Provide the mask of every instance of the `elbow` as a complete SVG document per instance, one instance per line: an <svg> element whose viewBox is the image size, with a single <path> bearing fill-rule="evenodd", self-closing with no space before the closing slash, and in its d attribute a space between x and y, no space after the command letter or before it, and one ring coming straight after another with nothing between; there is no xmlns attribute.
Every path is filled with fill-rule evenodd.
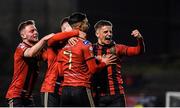
<svg viewBox="0 0 180 108"><path fill-rule="evenodd" d="M145 46L143 46L140 51L140 54L144 54L145 52Z"/></svg>
<svg viewBox="0 0 180 108"><path fill-rule="evenodd" d="M145 52L145 49L143 49L142 54L146 53Z"/></svg>
<svg viewBox="0 0 180 108"><path fill-rule="evenodd" d="M36 56L32 53L27 53L29 54L24 54L25 57L34 57Z"/></svg>
<svg viewBox="0 0 180 108"><path fill-rule="evenodd" d="M143 54L145 53L145 45L143 41L140 45L140 49L141 49L140 53Z"/></svg>
<svg viewBox="0 0 180 108"><path fill-rule="evenodd" d="M36 57L37 55L40 51L40 50L36 51L29 51L24 54L25 57Z"/></svg>
<svg viewBox="0 0 180 108"><path fill-rule="evenodd" d="M29 53L28 57L35 57L37 55L34 53Z"/></svg>

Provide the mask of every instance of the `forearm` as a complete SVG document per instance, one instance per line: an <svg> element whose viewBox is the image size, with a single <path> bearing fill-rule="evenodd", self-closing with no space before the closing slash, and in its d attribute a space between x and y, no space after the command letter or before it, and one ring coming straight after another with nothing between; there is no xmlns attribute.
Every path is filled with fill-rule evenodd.
<svg viewBox="0 0 180 108"><path fill-rule="evenodd" d="M137 46L133 47L128 47L127 50L127 55L130 56L141 54L145 52L145 48L144 41L142 37L138 37L140 38L137 38Z"/></svg>
<svg viewBox="0 0 180 108"><path fill-rule="evenodd" d="M55 45L55 44L60 42L61 41L67 40L68 39L74 36L78 36L79 34L79 30L73 30L69 32L61 32L56 34L48 40L48 46L52 46Z"/></svg>
<svg viewBox="0 0 180 108"><path fill-rule="evenodd" d="M140 54L144 53L145 51L145 46L143 37L139 37L141 38L137 38L138 44L138 46L140 50Z"/></svg>
<svg viewBox="0 0 180 108"><path fill-rule="evenodd" d="M24 56L27 57L31 57L36 56L37 53L40 52L41 49L46 45L47 41L48 40L44 40L43 38L33 46L31 48L27 48L25 52L24 51Z"/></svg>
<svg viewBox="0 0 180 108"><path fill-rule="evenodd" d="M95 59L92 59L87 61L88 69L91 73L94 73L99 71L105 67L107 65L103 62L101 62L98 64L97 65Z"/></svg>

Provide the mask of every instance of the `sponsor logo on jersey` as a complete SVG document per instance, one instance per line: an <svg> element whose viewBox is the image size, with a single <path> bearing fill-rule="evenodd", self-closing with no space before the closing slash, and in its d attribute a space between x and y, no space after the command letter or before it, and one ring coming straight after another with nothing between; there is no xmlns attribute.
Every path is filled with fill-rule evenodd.
<svg viewBox="0 0 180 108"><path fill-rule="evenodd" d="M90 44L90 41L86 40L82 42L86 45Z"/></svg>

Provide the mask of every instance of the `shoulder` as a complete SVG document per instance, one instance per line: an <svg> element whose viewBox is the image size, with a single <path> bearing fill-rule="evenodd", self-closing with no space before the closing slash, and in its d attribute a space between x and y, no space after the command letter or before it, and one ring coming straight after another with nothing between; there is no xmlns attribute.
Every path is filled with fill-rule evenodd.
<svg viewBox="0 0 180 108"><path fill-rule="evenodd" d="M80 38L78 39L78 43L82 45L83 46L88 46L93 44L88 40L85 40Z"/></svg>
<svg viewBox="0 0 180 108"><path fill-rule="evenodd" d="M27 45L23 43L19 43L19 44L16 49L16 52L19 53L21 52L22 53L28 48L30 47L28 46Z"/></svg>
<svg viewBox="0 0 180 108"><path fill-rule="evenodd" d="M92 43L90 41L86 40L81 40L81 45L78 47L81 47L83 49L88 50L86 49L91 50L92 48Z"/></svg>
<svg viewBox="0 0 180 108"><path fill-rule="evenodd" d="M19 43L19 46L18 44L17 48L24 49L29 48L29 46L24 43Z"/></svg>

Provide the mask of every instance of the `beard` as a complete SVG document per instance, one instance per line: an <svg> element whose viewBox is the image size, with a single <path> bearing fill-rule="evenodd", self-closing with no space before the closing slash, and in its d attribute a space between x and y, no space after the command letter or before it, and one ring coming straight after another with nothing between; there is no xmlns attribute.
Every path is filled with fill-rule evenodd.
<svg viewBox="0 0 180 108"><path fill-rule="evenodd" d="M32 37L27 40L32 43L37 43L39 41L38 37L36 38Z"/></svg>
<svg viewBox="0 0 180 108"><path fill-rule="evenodd" d="M33 41L35 40L29 40L30 43L36 44L39 40Z"/></svg>

